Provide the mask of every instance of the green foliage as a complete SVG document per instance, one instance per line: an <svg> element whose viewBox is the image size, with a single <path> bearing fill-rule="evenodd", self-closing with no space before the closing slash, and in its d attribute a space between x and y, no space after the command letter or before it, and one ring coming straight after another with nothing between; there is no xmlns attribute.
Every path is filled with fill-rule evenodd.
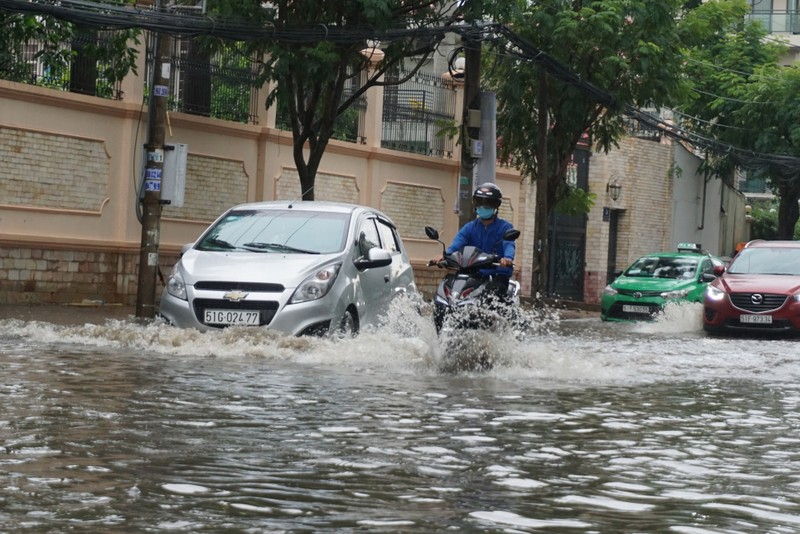
<svg viewBox="0 0 800 534"><path fill-rule="evenodd" d="M769 186L779 197L777 233L784 238L790 238L798 218L797 202L800 195L800 178L795 171L767 158L747 158L750 152L800 157L800 98L800 68L796 65L784 66L779 63L788 50L785 44L773 39L767 39L768 32L757 22L746 24L743 16L749 6L742 0L708 2L689 12L683 24L688 59L686 71L694 86L694 94L680 105L679 110L684 113L683 124L707 137L738 148L737 154L709 154L702 167L705 173L728 177L735 166L743 167L752 173L765 177Z"/></svg>
<svg viewBox="0 0 800 534"><path fill-rule="evenodd" d="M681 2L674 0L592 0L583 2L529 3L522 5L510 24L523 38L566 66L580 78L608 91L616 97L616 103L611 110L573 86L548 74L544 87L550 126L547 139L548 161L548 210L569 190L561 187L573 152L584 135L589 134L595 149L610 150L624 133L622 105L657 106L670 104L688 94L688 81L681 75L682 47L678 34L677 23ZM498 107L497 128L502 141L499 157L502 161L514 161L523 173L532 178L537 176L539 166L537 148L539 143L538 110L541 82L538 70L532 63L519 61L504 50L498 50L496 54L488 56L486 68L487 80L497 94Z"/></svg>
<svg viewBox="0 0 800 534"><path fill-rule="evenodd" d="M565 192L561 194L559 199L555 205L555 210L560 214L573 216L585 214L588 214L595 202L597 195L594 193L590 193L579 188L567 186Z"/></svg>
<svg viewBox="0 0 800 534"><path fill-rule="evenodd" d="M84 28L80 31L71 23L44 16L27 15L15 13L0 12L0 24L4 29L0 34L0 78L15 81L65 89L69 85L70 63L78 55L72 45L74 40L96 35L98 31ZM101 38L81 43L83 55L95 59L98 66L97 92L99 96L111 96L114 85L120 81L130 72L136 72L137 49L132 45L138 44L139 29L126 31L106 32ZM34 68L34 60L41 64L43 75L38 78ZM36 51L30 56L30 48Z"/></svg>
<svg viewBox="0 0 800 534"><path fill-rule="evenodd" d="M767 203L757 203L753 205L751 214L752 218L751 229L751 239L762 239L771 240L780 239L778 228L778 221L779 209L776 202L771 202ZM800 223L796 223L794 227L794 231L791 239L800 240Z"/></svg>

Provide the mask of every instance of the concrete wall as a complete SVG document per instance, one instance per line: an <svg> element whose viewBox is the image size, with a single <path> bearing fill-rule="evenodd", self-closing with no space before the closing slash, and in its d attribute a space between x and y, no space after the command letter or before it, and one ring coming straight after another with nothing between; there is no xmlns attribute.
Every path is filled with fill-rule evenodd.
<svg viewBox="0 0 800 534"><path fill-rule="evenodd" d="M70 302L85 298L127 303L135 302L141 227L136 214L136 185L141 173L141 148L146 140L146 109L134 101L111 101L0 80L0 302ZM166 277L182 245L195 240L211 221L230 206L248 201L301 198L293 157L290 134L267 126L234 123L170 112L166 143L186 143L188 148L185 206L163 208L160 241L160 266ZM440 253L440 246L424 237L424 225L433 225L448 242L458 230L458 215L453 211L457 190L459 153L449 160L382 149L379 137L362 144L331 141L317 175L315 198L353 202L379 207L396 221L423 283L421 288L429 294L442 272L435 268L429 276L424 262ZM522 179L511 168L498 171L497 181L506 196L502 216L524 227L524 203L518 202ZM381 92L368 95L370 101L383 101ZM136 99L136 86L129 86L126 96Z"/></svg>

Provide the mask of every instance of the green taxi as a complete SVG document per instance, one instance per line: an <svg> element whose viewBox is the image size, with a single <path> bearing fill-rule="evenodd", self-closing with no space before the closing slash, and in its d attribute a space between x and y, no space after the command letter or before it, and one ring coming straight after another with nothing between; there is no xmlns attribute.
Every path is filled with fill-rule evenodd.
<svg viewBox="0 0 800 534"><path fill-rule="evenodd" d="M715 278L713 271L714 266L724 266L723 260L702 252L699 244L691 243L680 243L676 252L665 252L649 254L638 259L610 284L605 287L601 302L601 320L608 321L651 320L663 309L667 302L675 301L692 302L703 302L706 285Z"/></svg>

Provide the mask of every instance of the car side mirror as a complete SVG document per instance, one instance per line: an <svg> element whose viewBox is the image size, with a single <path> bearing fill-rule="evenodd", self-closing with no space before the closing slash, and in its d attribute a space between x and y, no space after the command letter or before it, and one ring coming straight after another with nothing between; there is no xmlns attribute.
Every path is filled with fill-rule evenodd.
<svg viewBox="0 0 800 534"><path fill-rule="evenodd" d="M521 234L519 230L515 229L509 229L504 233L503 238L506 241L514 241L518 239Z"/></svg>
<svg viewBox="0 0 800 534"><path fill-rule="evenodd" d="M361 271L368 269L389 266L392 262L392 257L390 252L384 249L378 248L376 247L369 250L366 258L361 258L355 261L355 265L358 270Z"/></svg>
<svg viewBox="0 0 800 534"><path fill-rule="evenodd" d="M717 276L721 276L726 270L725 266L719 265L715 265L713 268L713 273L715 277Z"/></svg>
<svg viewBox="0 0 800 534"><path fill-rule="evenodd" d="M189 243L185 244L181 247L179 257L181 257L189 250L194 246L194 243Z"/></svg>
<svg viewBox="0 0 800 534"><path fill-rule="evenodd" d="M718 275L711 273L702 273L701 278L701 282L707 283L712 281L716 279Z"/></svg>

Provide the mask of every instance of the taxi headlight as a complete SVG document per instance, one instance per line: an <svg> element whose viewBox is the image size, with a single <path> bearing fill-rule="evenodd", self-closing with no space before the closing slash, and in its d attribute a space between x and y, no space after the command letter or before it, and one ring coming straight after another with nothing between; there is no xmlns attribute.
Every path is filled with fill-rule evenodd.
<svg viewBox="0 0 800 534"><path fill-rule="evenodd" d="M187 294L185 282L179 269L177 263L173 268L167 283L167 292L171 295L182 300L187 300Z"/></svg>
<svg viewBox="0 0 800 534"><path fill-rule="evenodd" d="M301 283L297 288L290 299L288 303L300 303L319 299L325 296L329 292L335 281L340 270L341 264L335 264L323 268L310 276Z"/></svg>
<svg viewBox="0 0 800 534"><path fill-rule="evenodd" d="M725 292L713 286L709 285L706 289L706 298L713 301L721 301L725 296Z"/></svg>
<svg viewBox="0 0 800 534"><path fill-rule="evenodd" d="M674 299L683 298L687 296L690 290L687 289L681 289L683 290L678 290L663 292L659 295L665 299Z"/></svg>
<svg viewBox="0 0 800 534"><path fill-rule="evenodd" d="M612 285L607 285L604 289L603 294L606 296L614 296L618 294L618 291L611 286Z"/></svg>

